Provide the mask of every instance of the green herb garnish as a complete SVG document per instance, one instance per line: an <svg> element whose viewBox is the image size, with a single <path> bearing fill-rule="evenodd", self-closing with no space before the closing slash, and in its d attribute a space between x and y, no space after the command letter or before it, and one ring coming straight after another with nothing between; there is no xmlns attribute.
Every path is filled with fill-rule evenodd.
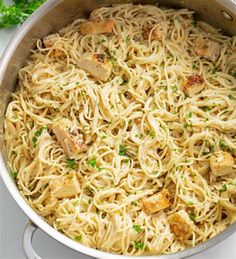
<svg viewBox="0 0 236 259"><path fill-rule="evenodd" d="M45 129L46 131L47 127L43 127L41 128L34 133L35 136L38 137L41 135L43 130Z"/></svg>
<svg viewBox="0 0 236 259"><path fill-rule="evenodd" d="M88 164L94 168L96 167L96 159L89 159L87 162Z"/></svg>
<svg viewBox="0 0 236 259"><path fill-rule="evenodd" d="M173 86L172 89L173 92L177 92L178 89L177 86Z"/></svg>
<svg viewBox="0 0 236 259"><path fill-rule="evenodd" d="M223 141L221 140L220 139L219 144L220 149L226 150L230 150L229 149L228 145Z"/></svg>
<svg viewBox="0 0 236 259"><path fill-rule="evenodd" d="M3 0L0 0L0 29L3 28L7 28L23 23L37 8L43 4L46 0L13 0L13 4L8 6L4 4Z"/></svg>
<svg viewBox="0 0 236 259"><path fill-rule="evenodd" d="M210 147L210 152L213 153L215 149L215 145L211 144Z"/></svg>
<svg viewBox="0 0 236 259"><path fill-rule="evenodd" d="M33 145L35 147L36 147L37 137L34 136L32 139Z"/></svg>
<svg viewBox="0 0 236 259"><path fill-rule="evenodd" d="M103 169L99 166L97 166L96 161L96 159L90 159L87 161L88 165L89 165L94 168L98 168L97 169L99 172Z"/></svg>
<svg viewBox="0 0 236 259"><path fill-rule="evenodd" d="M38 138L42 133L43 130L47 130L47 126L46 128L45 126L41 128L35 132L33 138L32 137L33 146L36 147L36 145Z"/></svg>
<svg viewBox="0 0 236 259"><path fill-rule="evenodd" d="M221 193L227 191L227 185L225 183L219 191Z"/></svg>
<svg viewBox="0 0 236 259"><path fill-rule="evenodd" d="M88 191L90 195L93 195L93 190L90 186L86 186L86 190Z"/></svg>
<svg viewBox="0 0 236 259"><path fill-rule="evenodd" d="M231 94L228 95L229 99L234 100L235 100L235 97Z"/></svg>
<svg viewBox="0 0 236 259"><path fill-rule="evenodd" d="M115 50L112 50L106 49L106 52L110 61L115 62L117 60L115 56L116 53Z"/></svg>
<svg viewBox="0 0 236 259"><path fill-rule="evenodd" d="M134 242L133 246L137 249L143 249L144 247L144 243L143 243L140 241L134 241Z"/></svg>
<svg viewBox="0 0 236 259"><path fill-rule="evenodd" d="M137 206L139 204L135 201L133 201L132 200L131 205Z"/></svg>
<svg viewBox="0 0 236 259"><path fill-rule="evenodd" d="M142 230L140 225L139 224L135 224L134 226L133 224L133 229L138 233L140 233Z"/></svg>
<svg viewBox="0 0 236 259"><path fill-rule="evenodd" d="M11 174L13 179L15 180L17 178L18 172L16 171L12 171Z"/></svg>
<svg viewBox="0 0 236 259"><path fill-rule="evenodd" d="M189 218L194 222L196 222L196 214L192 213L190 215L189 213Z"/></svg>
<svg viewBox="0 0 236 259"><path fill-rule="evenodd" d="M183 128L191 127L192 125L192 123L185 122L183 126L185 127Z"/></svg>
<svg viewBox="0 0 236 259"><path fill-rule="evenodd" d="M67 159L67 168L74 169L76 164L75 163L75 159Z"/></svg>
<svg viewBox="0 0 236 259"><path fill-rule="evenodd" d="M197 26L197 21L195 20L192 21L192 26L195 27Z"/></svg>
<svg viewBox="0 0 236 259"><path fill-rule="evenodd" d="M152 138L156 137L155 136L155 132L153 131L149 131L148 135Z"/></svg>
<svg viewBox="0 0 236 259"><path fill-rule="evenodd" d="M121 145L120 144L119 151L119 155L122 156L126 156L127 155L126 152L126 147Z"/></svg>
<svg viewBox="0 0 236 259"><path fill-rule="evenodd" d="M189 112L186 116L186 117L191 118L192 116L192 112Z"/></svg>
<svg viewBox="0 0 236 259"><path fill-rule="evenodd" d="M205 111L211 111L211 107L207 106L205 106L201 108Z"/></svg>
<svg viewBox="0 0 236 259"><path fill-rule="evenodd" d="M82 239L82 235L78 235L80 236L76 236L74 239L75 241L80 242Z"/></svg>

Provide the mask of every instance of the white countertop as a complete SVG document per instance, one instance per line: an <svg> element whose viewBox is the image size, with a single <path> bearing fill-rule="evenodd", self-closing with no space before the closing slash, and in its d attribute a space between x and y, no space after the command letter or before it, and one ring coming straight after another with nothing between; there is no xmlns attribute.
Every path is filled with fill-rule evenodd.
<svg viewBox="0 0 236 259"><path fill-rule="evenodd" d="M18 259L25 258L22 248L22 236L24 228L28 220L21 210L16 204L10 195L0 179L0 259ZM33 244L38 254L44 259L91 259L91 257L83 255L68 248L60 244L48 236L40 230L38 230L35 235ZM236 259L236 232L226 240L212 248L198 255L191 257L191 259ZM14 30L0 30L0 56L3 51L8 41L14 32Z"/></svg>

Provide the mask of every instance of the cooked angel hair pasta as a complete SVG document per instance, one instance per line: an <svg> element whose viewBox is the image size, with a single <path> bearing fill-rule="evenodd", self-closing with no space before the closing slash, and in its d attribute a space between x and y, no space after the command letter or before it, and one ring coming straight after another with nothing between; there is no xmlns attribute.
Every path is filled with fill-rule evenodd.
<svg viewBox="0 0 236 259"><path fill-rule="evenodd" d="M236 101L235 86L236 64L236 38L223 35L219 31L206 23L193 21L193 12L186 9L176 10L147 5L135 5L128 4L101 8L91 13L89 21L80 18L60 31L37 42L37 48L33 50L25 66L19 73L19 86L8 106L5 122L5 136L11 170L21 193L29 204L53 226L71 238L87 246L118 254L136 255L173 253L198 244L218 234L235 221L236 209L235 151L236 147Z"/></svg>

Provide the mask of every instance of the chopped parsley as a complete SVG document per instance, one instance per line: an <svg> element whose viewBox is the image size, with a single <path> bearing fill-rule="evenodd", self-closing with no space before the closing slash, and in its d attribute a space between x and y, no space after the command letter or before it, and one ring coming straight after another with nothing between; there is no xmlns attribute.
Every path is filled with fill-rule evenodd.
<svg viewBox="0 0 236 259"><path fill-rule="evenodd" d="M96 159L90 159L87 161L88 165L92 166L94 169L96 166Z"/></svg>
<svg viewBox="0 0 236 259"><path fill-rule="evenodd" d="M140 233L142 230L140 225L139 224L135 224L134 226L133 224L133 229L138 233Z"/></svg>
<svg viewBox="0 0 236 259"><path fill-rule="evenodd" d="M119 151L119 155L122 156L126 156L127 155L126 152L126 147L121 145L120 144Z"/></svg>
<svg viewBox="0 0 236 259"><path fill-rule="evenodd" d="M78 235L80 236L76 236L74 239L75 241L80 242L82 239L82 235Z"/></svg>
<svg viewBox="0 0 236 259"><path fill-rule="evenodd" d="M143 243L140 241L134 241L134 245L133 243L134 248L139 249L143 249L144 247L144 243Z"/></svg>
<svg viewBox="0 0 236 259"><path fill-rule="evenodd" d="M44 129L47 130L47 126L46 128L45 126L41 128L34 133L35 136L38 137L42 134L42 132Z"/></svg>
<svg viewBox="0 0 236 259"><path fill-rule="evenodd" d="M197 21L195 20L192 21L192 26L195 27L197 26Z"/></svg>
<svg viewBox="0 0 236 259"><path fill-rule="evenodd" d="M215 145L211 144L210 147L210 152L213 153L215 149Z"/></svg>
<svg viewBox="0 0 236 259"><path fill-rule="evenodd" d="M221 193L227 191L227 185L225 183L219 191Z"/></svg>
<svg viewBox="0 0 236 259"><path fill-rule="evenodd" d="M89 195L93 195L93 190L90 186L86 186L86 189L89 194Z"/></svg>
<svg viewBox="0 0 236 259"><path fill-rule="evenodd" d="M177 86L173 86L172 89L173 92L177 92L178 89Z"/></svg>
<svg viewBox="0 0 236 259"><path fill-rule="evenodd" d="M47 126L46 128L45 126L41 128L35 132L33 138L32 137L33 146L36 147L36 144L39 136L42 134L43 130L47 130Z"/></svg>
<svg viewBox="0 0 236 259"><path fill-rule="evenodd" d="M11 174L12 178L15 180L17 178L18 172L16 171L12 171Z"/></svg>
<svg viewBox="0 0 236 259"><path fill-rule="evenodd" d="M235 97L231 94L228 95L229 99L234 100L235 100Z"/></svg>
<svg viewBox="0 0 236 259"><path fill-rule="evenodd" d="M191 118L192 116L192 112L189 112L186 116L186 117Z"/></svg>
<svg viewBox="0 0 236 259"><path fill-rule="evenodd" d="M194 63L192 66L192 69L196 69L196 65Z"/></svg>
<svg viewBox="0 0 236 259"><path fill-rule="evenodd" d="M90 159L87 161L88 165L89 165L94 168L96 168L99 172L103 169L99 166L97 166L96 161L96 159Z"/></svg>
<svg viewBox="0 0 236 259"><path fill-rule="evenodd" d="M183 126L185 127L183 128L191 127L192 125L192 123L185 122Z"/></svg>
<svg viewBox="0 0 236 259"><path fill-rule="evenodd" d="M8 28L13 26L19 24L23 23L37 8L45 2L45 0L14 0L12 5L5 5L3 0L1 0L0 3L0 29L3 28Z"/></svg>
<svg viewBox="0 0 236 259"><path fill-rule="evenodd" d="M215 148L215 145L211 144L209 148L209 151L205 151L201 153L204 155L207 155L214 152Z"/></svg>
<svg viewBox="0 0 236 259"><path fill-rule="evenodd" d="M127 36L125 40L127 41L125 42L127 42L131 40L130 36Z"/></svg>
<svg viewBox="0 0 236 259"><path fill-rule="evenodd" d="M34 136L32 139L32 141L34 145L32 146L36 147L37 137Z"/></svg>
<svg viewBox="0 0 236 259"><path fill-rule="evenodd" d="M232 76L236 78L236 71L232 73Z"/></svg>
<svg viewBox="0 0 236 259"><path fill-rule="evenodd" d="M226 150L230 150L229 149L228 145L223 141L221 140L220 139L219 144L220 149Z"/></svg>
<svg viewBox="0 0 236 259"><path fill-rule="evenodd" d="M149 131L149 134L148 135L152 138L156 137L155 136L155 132L153 131Z"/></svg>
<svg viewBox="0 0 236 259"><path fill-rule="evenodd" d="M213 73L214 75L217 70L215 66L212 70L212 75Z"/></svg>
<svg viewBox="0 0 236 259"><path fill-rule="evenodd" d="M193 202L191 201L188 202L189 205L193 205Z"/></svg>
<svg viewBox="0 0 236 259"><path fill-rule="evenodd" d="M139 204L135 201L133 201L132 200L131 205L137 206Z"/></svg>
<svg viewBox="0 0 236 259"><path fill-rule="evenodd" d="M205 111L211 111L211 107L207 106L205 106L201 108Z"/></svg>
<svg viewBox="0 0 236 259"><path fill-rule="evenodd" d="M75 163L75 159L67 159L67 168L74 169L76 164Z"/></svg>
<svg viewBox="0 0 236 259"><path fill-rule="evenodd" d="M115 50L112 50L106 49L106 52L110 61L115 62L117 60L115 56L116 53Z"/></svg>
<svg viewBox="0 0 236 259"><path fill-rule="evenodd" d="M196 214L192 213L190 215L189 213L189 218L194 222L196 222L196 216L197 218Z"/></svg>

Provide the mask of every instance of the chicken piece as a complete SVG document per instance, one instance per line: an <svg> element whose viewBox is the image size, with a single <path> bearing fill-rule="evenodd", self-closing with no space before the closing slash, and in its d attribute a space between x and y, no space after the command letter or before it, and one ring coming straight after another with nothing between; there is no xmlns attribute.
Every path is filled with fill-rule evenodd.
<svg viewBox="0 0 236 259"><path fill-rule="evenodd" d="M204 37L198 37L196 40L196 52L198 56L203 57L213 62L217 60L220 54L220 44L214 41L207 39L202 38Z"/></svg>
<svg viewBox="0 0 236 259"><path fill-rule="evenodd" d="M194 227L194 225L190 218L188 214L185 210L181 210L177 212L176 212L168 217L168 223L169 221L171 231L174 233L177 238L178 239L182 241L184 240L188 240L189 238L192 234Z"/></svg>
<svg viewBox="0 0 236 259"><path fill-rule="evenodd" d="M146 198L143 198L142 202L144 210L146 213L151 214L157 212L166 208L170 206L169 195L169 191L166 189L164 189L158 193Z"/></svg>
<svg viewBox="0 0 236 259"><path fill-rule="evenodd" d="M78 132L74 130L71 130L71 129L73 125L71 121L65 118L64 118L60 120L54 123L53 122L52 129L53 131L56 136L57 140L59 141L68 157L72 157L79 153L87 150L87 146L84 142L82 134L78 134Z"/></svg>
<svg viewBox="0 0 236 259"><path fill-rule="evenodd" d="M234 167L233 169L234 163L234 161L232 155L227 152L220 150L221 151L214 152L214 153L210 158L210 167L213 175L216 176L221 176L233 173L234 171Z"/></svg>
<svg viewBox="0 0 236 259"><path fill-rule="evenodd" d="M151 28L153 27L148 26L144 27L143 32L143 36L145 40L148 40L149 39L149 35L150 35L150 39L153 40L161 41L165 39L167 34L167 30L168 28L167 26L159 27L154 28L156 29ZM151 32L151 36L150 34Z"/></svg>
<svg viewBox="0 0 236 259"><path fill-rule="evenodd" d="M86 71L93 76L99 80L103 81L107 81L111 74L112 69L112 65L111 61L109 61L107 56L103 54L88 54L80 59L78 63L78 66L82 69Z"/></svg>
<svg viewBox="0 0 236 259"><path fill-rule="evenodd" d="M204 84L204 80L203 80L202 76L198 75L192 75L191 77L190 75L184 83L183 86L183 90L186 95L190 97L192 97L196 94L203 90L205 86Z"/></svg>
<svg viewBox="0 0 236 259"><path fill-rule="evenodd" d="M54 180L51 180L49 183L49 189L50 187L52 197L58 198L58 199L71 197L77 195L80 191L80 185L75 175L71 176L64 176Z"/></svg>
<svg viewBox="0 0 236 259"><path fill-rule="evenodd" d="M92 21L85 22L80 25L80 30L81 34L85 35L90 34L99 34L108 33L112 33L114 26L114 22L111 20L110 19L106 20Z"/></svg>
<svg viewBox="0 0 236 259"><path fill-rule="evenodd" d="M60 36L56 33L57 34L52 34L48 35L43 39L43 43L46 48L51 48L58 39Z"/></svg>
<svg viewBox="0 0 236 259"><path fill-rule="evenodd" d="M95 9L90 13L89 20L94 21L102 20L100 19L103 18L99 16L99 12L100 8L96 8L98 9Z"/></svg>
<svg viewBox="0 0 236 259"><path fill-rule="evenodd" d="M43 39L43 43L46 48L50 48L54 47L54 45L58 40L60 38L59 34L51 34L47 36ZM56 47L52 50L51 51L49 56L52 57L59 57L63 55L65 53L60 49L57 48L63 48L63 45L60 41L57 45L56 43Z"/></svg>

